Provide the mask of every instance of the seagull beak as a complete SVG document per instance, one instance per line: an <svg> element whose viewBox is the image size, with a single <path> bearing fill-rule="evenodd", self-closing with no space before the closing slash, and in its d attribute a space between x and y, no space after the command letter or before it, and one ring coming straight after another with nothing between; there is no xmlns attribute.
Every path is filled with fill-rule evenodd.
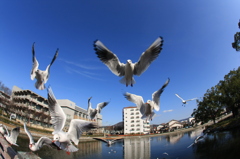
<svg viewBox="0 0 240 159"><path fill-rule="evenodd" d="M52 143L56 142L54 141L56 140L52 140Z"/></svg>

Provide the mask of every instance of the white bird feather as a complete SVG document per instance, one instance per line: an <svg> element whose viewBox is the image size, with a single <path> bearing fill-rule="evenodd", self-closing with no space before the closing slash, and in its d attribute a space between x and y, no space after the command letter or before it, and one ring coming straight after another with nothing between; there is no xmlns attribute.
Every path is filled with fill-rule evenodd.
<svg viewBox="0 0 240 159"><path fill-rule="evenodd" d="M119 81L122 83L126 85L126 86L135 84L135 79L134 81L133 75L136 75L140 76L150 65L159 55L162 49L163 42L163 38L159 36L145 52L143 52L138 61L139 62L134 63L133 64L131 60L127 60L126 64L120 62L120 61L117 56L117 55L110 51L101 41L97 40L94 43L94 49L100 60L110 69L112 73L118 76L125 76Z"/></svg>

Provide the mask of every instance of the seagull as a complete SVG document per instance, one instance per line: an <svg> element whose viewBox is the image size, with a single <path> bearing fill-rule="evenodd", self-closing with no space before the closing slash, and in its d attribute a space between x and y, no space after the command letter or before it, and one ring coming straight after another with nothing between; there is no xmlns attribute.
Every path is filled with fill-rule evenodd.
<svg viewBox="0 0 240 159"><path fill-rule="evenodd" d="M106 145L109 146L109 147L117 141L122 139L123 138L117 139L111 139L113 140L108 139L94 138L92 139L94 139L102 141L108 144Z"/></svg>
<svg viewBox="0 0 240 159"><path fill-rule="evenodd" d="M4 136L6 133L7 135L7 132L5 128L5 125L1 124L0 125L0 133Z"/></svg>
<svg viewBox="0 0 240 159"><path fill-rule="evenodd" d="M182 99L178 94L175 94L177 97L181 99L183 104L187 104L187 101L190 101L198 99L196 98L186 100Z"/></svg>
<svg viewBox="0 0 240 159"><path fill-rule="evenodd" d="M42 146L47 145L53 148L57 148L57 145L54 144L50 138L46 137L42 137L36 142L38 143L35 143L33 138L26 125L26 123L24 123L24 129L28 136L30 141L29 146L30 150L33 151L38 151Z"/></svg>
<svg viewBox="0 0 240 159"><path fill-rule="evenodd" d="M18 135L19 135L20 131L20 127L16 127L11 130L11 134L9 134L8 130L5 125L4 126L6 130L6 134L4 136L7 141L12 145L18 146L16 143Z"/></svg>
<svg viewBox="0 0 240 159"><path fill-rule="evenodd" d="M40 70L38 69L39 65L39 64L36 58L35 53L34 47L35 43L33 43L32 48L32 53L33 57L32 58L33 64L30 76L31 76L31 80L34 80L36 78L37 82L36 80L35 87L40 90L44 90L45 89L45 85L44 85L48 80L50 73L50 68L53 63L57 57L58 55L58 50L60 49L57 49L55 54L51 62L47 67L45 71Z"/></svg>
<svg viewBox="0 0 240 159"><path fill-rule="evenodd" d="M133 63L129 58L126 62L126 64L122 63L121 63L116 54L115 54L108 49L101 41L97 40L94 43L94 49L96 52L97 56L111 71L111 72L117 76L124 76L120 81L121 83L126 85L126 86L135 84L135 79L134 81L133 75L137 75L140 76L158 56L160 53L162 49L163 42L163 38L159 36L145 52L143 52L138 61L139 62Z"/></svg>
<svg viewBox="0 0 240 159"><path fill-rule="evenodd" d="M78 145L79 139L83 132L83 131L87 131L91 129L92 128L96 128L96 124L95 123L79 119L73 119L71 120L68 132L65 132L62 130L65 124L67 118L60 105L58 104L56 99L52 91L51 87L48 87L47 91L48 91L48 103L51 118L54 130L52 133L53 135L53 142L58 142L60 143L56 145L61 149L65 150L68 153L78 151L78 148L75 147L72 143L72 142L76 145Z"/></svg>
<svg viewBox="0 0 240 159"><path fill-rule="evenodd" d="M199 141L203 140L206 134L198 136L197 136L193 143L188 146L187 148L188 148L194 145L195 143L196 145Z"/></svg>
<svg viewBox="0 0 240 159"><path fill-rule="evenodd" d="M96 108L94 110L91 106L91 102L90 101L92 97L91 96L88 100L88 107L87 112L91 120L95 118L96 115L100 113L103 108L108 105L109 102L106 102L98 103Z"/></svg>
<svg viewBox="0 0 240 159"><path fill-rule="evenodd" d="M161 88L153 93L152 96L152 100L147 100L147 101L145 104L142 96L140 96L126 92L124 95L126 99L136 104L138 109L139 109L142 115L141 119L151 120L155 114L153 111L153 109L157 111L161 110L160 109L160 96L164 90L167 85L168 85L170 81L169 77L167 80Z"/></svg>

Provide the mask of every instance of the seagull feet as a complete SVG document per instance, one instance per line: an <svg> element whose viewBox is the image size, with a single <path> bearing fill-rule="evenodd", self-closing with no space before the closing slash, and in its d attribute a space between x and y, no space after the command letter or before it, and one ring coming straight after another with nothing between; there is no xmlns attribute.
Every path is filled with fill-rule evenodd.
<svg viewBox="0 0 240 159"><path fill-rule="evenodd" d="M70 155L70 152L69 151L65 152L69 155Z"/></svg>

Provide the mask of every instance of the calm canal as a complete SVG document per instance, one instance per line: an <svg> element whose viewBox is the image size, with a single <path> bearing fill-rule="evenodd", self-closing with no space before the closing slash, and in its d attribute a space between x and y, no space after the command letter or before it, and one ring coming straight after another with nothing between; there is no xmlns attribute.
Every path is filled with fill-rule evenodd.
<svg viewBox="0 0 240 159"><path fill-rule="evenodd" d="M78 146L79 151L68 155L65 151L61 151L49 148L45 146L39 151L33 153L40 155L39 156L44 159L68 159L66 158L75 159L160 159L164 158L169 159L219 159L224 158L239 159L240 153L240 130L235 130L215 133L207 135L204 139L200 141L196 144L188 148L187 147L192 144L194 140L197 136L202 135L202 129L197 129L193 131L184 132L180 132L175 134L165 135L153 137L142 137L126 138L117 142L110 147L109 147L104 143L100 141L86 142L80 142ZM17 147L12 147L18 151L30 152L29 147L28 149L29 140L24 138L18 138L17 143L21 146Z"/></svg>

